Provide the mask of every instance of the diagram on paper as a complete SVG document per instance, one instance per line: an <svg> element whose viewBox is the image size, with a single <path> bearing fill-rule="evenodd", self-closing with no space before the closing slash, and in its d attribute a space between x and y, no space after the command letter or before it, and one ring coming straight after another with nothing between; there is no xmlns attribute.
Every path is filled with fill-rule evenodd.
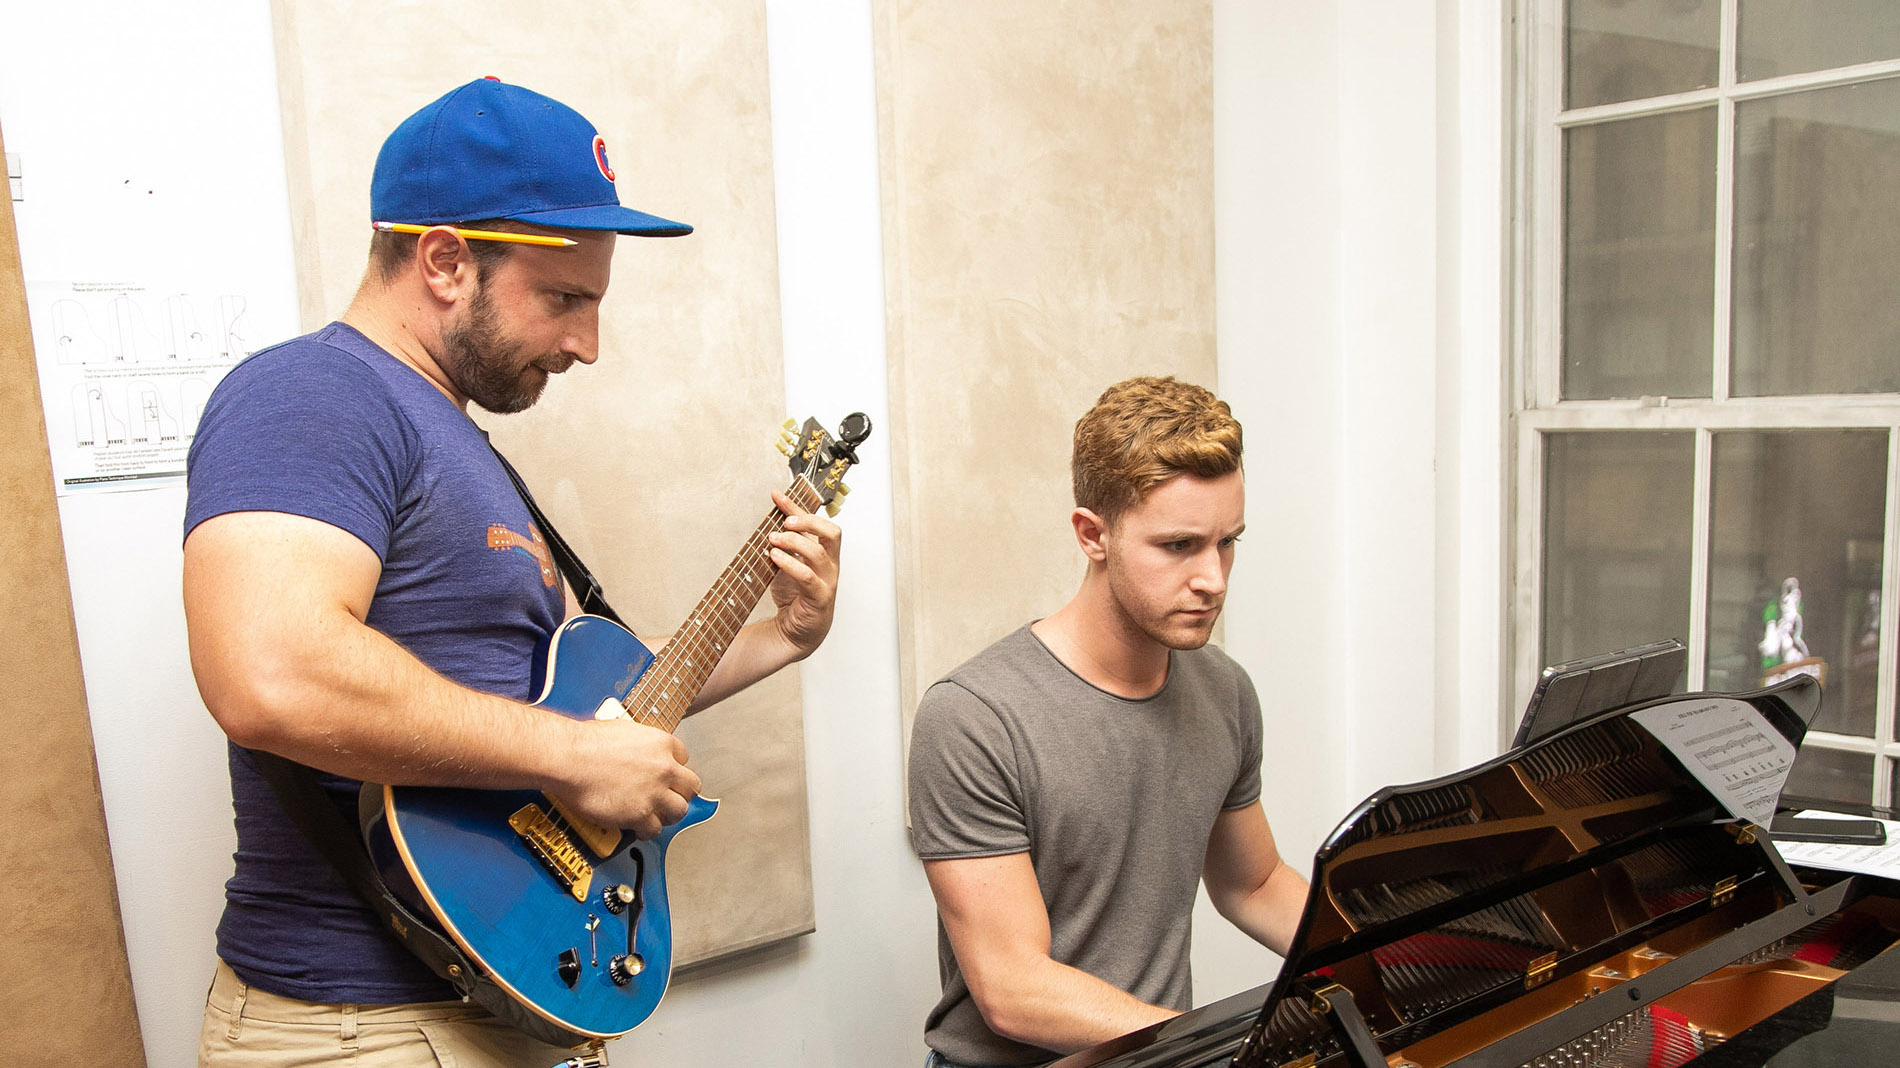
<svg viewBox="0 0 1900 1068"><path fill-rule="evenodd" d="M236 361L249 352L244 335L244 297L233 295L204 298L178 292L154 298L141 291L110 290L88 291L74 287L70 293L49 297L48 330L54 357L60 365L141 365L189 362Z"/></svg>
<svg viewBox="0 0 1900 1068"><path fill-rule="evenodd" d="M188 443L209 394L210 385L203 376L189 375L157 378L129 378L116 383L108 379L89 380L72 388L74 447L93 448L122 446L157 447L169 443Z"/></svg>
<svg viewBox="0 0 1900 1068"><path fill-rule="evenodd" d="M49 440L58 492L87 488L124 488L184 474L186 455L210 392L224 374L255 347L247 332L244 296L236 294L157 293L146 287L107 283L28 283L28 297Z"/></svg>

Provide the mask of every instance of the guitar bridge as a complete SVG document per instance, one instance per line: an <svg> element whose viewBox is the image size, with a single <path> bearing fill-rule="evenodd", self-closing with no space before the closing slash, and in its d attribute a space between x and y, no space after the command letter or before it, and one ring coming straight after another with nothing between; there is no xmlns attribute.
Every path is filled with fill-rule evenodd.
<svg viewBox="0 0 1900 1068"><path fill-rule="evenodd" d="M529 803L511 815L508 822L527 847L564 888L579 901L587 902L593 873L593 868L567 834L538 805Z"/></svg>

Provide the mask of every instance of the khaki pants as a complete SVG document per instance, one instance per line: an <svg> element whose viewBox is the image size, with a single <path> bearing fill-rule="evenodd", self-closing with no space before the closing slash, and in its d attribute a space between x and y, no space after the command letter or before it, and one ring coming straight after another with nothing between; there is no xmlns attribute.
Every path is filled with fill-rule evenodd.
<svg viewBox="0 0 1900 1068"><path fill-rule="evenodd" d="M199 1052L199 1068L297 1068L338 1065L360 1068L554 1068L573 1055L573 1051L541 1043L502 1024L484 1010L456 1001L387 1006L313 1004L268 993L248 986L220 960L207 999Z"/></svg>

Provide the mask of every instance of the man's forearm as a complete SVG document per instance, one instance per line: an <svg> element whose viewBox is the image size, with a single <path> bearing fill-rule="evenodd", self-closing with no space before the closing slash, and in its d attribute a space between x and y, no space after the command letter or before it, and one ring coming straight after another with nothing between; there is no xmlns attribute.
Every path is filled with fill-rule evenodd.
<svg viewBox="0 0 1900 1068"><path fill-rule="evenodd" d="M990 1028L1009 1039L1060 1053L1071 1053L1177 1015L1176 1011L1149 1004L1086 972L1044 957L1007 968L993 983L971 986L979 1007Z"/></svg>
<svg viewBox="0 0 1900 1068"><path fill-rule="evenodd" d="M767 618L747 625L740 630L689 707L688 714L701 711L744 689L807 655L783 638L775 619Z"/></svg>
<svg viewBox="0 0 1900 1068"><path fill-rule="evenodd" d="M576 722L511 700L471 690L441 677L382 634L348 620L313 638L328 653L313 657L306 648L268 648L266 642L228 649L215 642L193 640L193 663L207 707L237 744L264 749L336 774L382 783L495 788L546 788L557 784L561 756L573 749ZM245 665L219 663L233 656L246 656Z"/></svg>
<svg viewBox="0 0 1900 1068"><path fill-rule="evenodd" d="M444 677L366 622L383 564L364 542L329 524L280 512L222 514L202 523L186 538L183 595L193 670L207 707L234 742L286 756L334 773L385 784L544 789L585 818L649 837L682 817L700 785L676 736L629 719L581 720L461 686Z"/></svg>
<svg viewBox="0 0 1900 1068"><path fill-rule="evenodd" d="M334 773L384 784L544 790L587 819L649 838L682 817L701 783L686 765L686 748L673 735L628 719L584 721L457 685L435 673L385 636L352 621L309 627L308 634L333 655L311 656L306 648L285 642L248 643L244 648L255 660L233 671L215 661L230 653L194 632L193 658L207 706L237 744L268 750Z"/></svg>
<svg viewBox="0 0 1900 1068"><path fill-rule="evenodd" d="M1222 910L1229 920L1255 940L1284 957L1297 930L1308 893L1308 884L1305 878L1285 864L1279 864L1261 885L1230 909Z"/></svg>

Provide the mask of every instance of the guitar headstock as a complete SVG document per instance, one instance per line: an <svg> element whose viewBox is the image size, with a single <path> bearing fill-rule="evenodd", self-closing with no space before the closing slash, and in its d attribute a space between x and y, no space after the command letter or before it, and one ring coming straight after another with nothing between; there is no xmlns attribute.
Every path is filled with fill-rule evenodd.
<svg viewBox="0 0 1900 1068"><path fill-rule="evenodd" d="M846 470L857 462L856 447L869 437L872 427L870 419L861 412L846 416L841 422L836 438L810 417L795 431L796 419L787 419L780 433L779 450L788 456L791 473L806 480L816 492L828 516L836 516L849 489L842 480Z"/></svg>

